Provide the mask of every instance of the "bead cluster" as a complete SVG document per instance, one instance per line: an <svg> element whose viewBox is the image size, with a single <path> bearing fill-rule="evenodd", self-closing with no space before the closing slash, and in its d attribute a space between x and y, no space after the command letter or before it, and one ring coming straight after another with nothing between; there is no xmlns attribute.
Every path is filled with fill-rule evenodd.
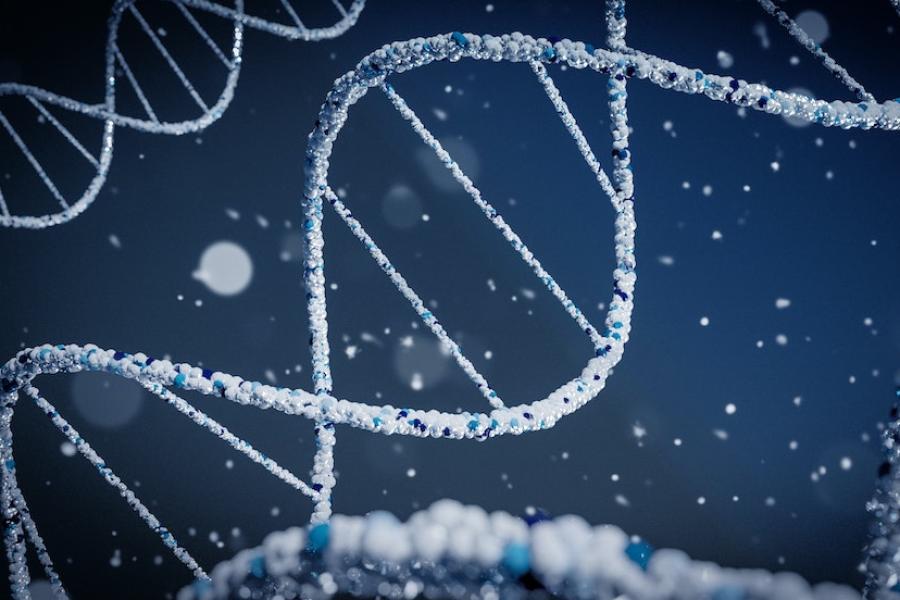
<svg viewBox="0 0 900 600"><path fill-rule="evenodd" d="M870 600L897 600L900 596L900 565L897 558L900 553L900 388L897 388L895 402L890 414L890 420L882 433L882 444L884 461L879 468L875 496L866 506L872 517L870 540L865 550L866 559L865 564L866 579L865 590L866 598Z"/></svg>
<svg viewBox="0 0 900 600"><path fill-rule="evenodd" d="M220 600L246 598L320 599L342 592L360 597L417 598L525 598L532 589L537 597L606 600L626 598L633 600L754 600L771 599L812 600L860 600L859 593L849 588L831 584L810 585L796 574L724 568L706 561L694 561L681 551L668 549L655 550L640 538L630 537L615 526L591 526L579 516L567 515L552 519L540 513L520 518L501 511L488 513L478 506L465 506L453 500L440 500L425 510L414 513L405 524L389 513L377 511L363 517L335 515L327 527L295 528L269 534L260 547L243 550L231 560L218 564L211 572L211 580L182 589L176 600Z"/></svg>

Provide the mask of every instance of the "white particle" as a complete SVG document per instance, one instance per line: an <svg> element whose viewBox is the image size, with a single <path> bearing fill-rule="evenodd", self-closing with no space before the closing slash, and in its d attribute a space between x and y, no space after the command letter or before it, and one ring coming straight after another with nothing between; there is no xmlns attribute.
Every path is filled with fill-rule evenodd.
<svg viewBox="0 0 900 600"><path fill-rule="evenodd" d="M731 415L735 414L736 410L736 405L732 403L728 403L725 407L725 410L726 414Z"/></svg>
<svg viewBox="0 0 900 600"><path fill-rule="evenodd" d="M775 307L778 309L785 309L791 306L791 300L787 298L777 298L775 301Z"/></svg>
<svg viewBox="0 0 900 600"><path fill-rule="evenodd" d="M785 346L788 342L788 337L784 334L778 334L775 338L776 343L781 346Z"/></svg>
<svg viewBox="0 0 900 600"><path fill-rule="evenodd" d="M682 444L683 443L681 439L680 438L676 438L673 440L673 444L677 447L680 447Z"/></svg>
<svg viewBox="0 0 900 600"><path fill-rule="evenodd" d="M643 438L646 437L647 433L646 429L642 426L640 422L635 422L632 427L632 434L636 440L639 446L643 446Z"/></svg>
<svg viewBox="0 0 900 600"><path fill-rule="evenodd" d="M720 240L723 238L723 234L718 230L714 230L711 235L711 239L716 240Z"/></svg>
<svg viewBox="0 0 900 600"><path fill-rule="evenodd" d="M122 247L121 242L119 238L116 234L110 234L108 239L110 243L114 248L119 249Z"/></svg>
<svg viewBox="0 0 900 600"><path fill-rule="evenodd" d="M416 470L413 468L408 468L406 472L406 476L409 478L414 478L416 475Z"/></svg>
<svg viewBox="0 0 900 600"><path fill-rule="evenodd" d="M67 457L71 457L76 454L77 450L75 445L68 441L63 441L60 446L60 450L63 455Z"/></svg>
<svg viewBox="0 0 900 600"><path fill-rule="evenodd" d="M795 440L791 440L789 443L789 449L792 451L796 451L798 447L798 442Z"/></svg>
<svg viewBox="0 0 900 600"><path fill-rule="evenodd" d="M728 52L720 49L717 53L717 60L720 67L724 69L730 69L734 64L734 59L732 55Z"/></svg>
<svg viewBox="0 0 900 600"><path fill-rule="evenodd" d="M625 507L629 507L630 503L628 499L623 495L619 494L617 494L614 498L616 503L621 506Z"/></svg>
<svg viewBox="0 0 900 600"><path fill-rule="evenodd" d="M703 195L708 197L712 195L713 191L713 189L711 185L707 184L703 186L702 191Z"/></svg>
<svg viewBox="0 0 900 600"><path fill-rule="evenodd" d="M714 429L713 432L714 436L718 438L719 440L723 441L727 441L729 437L729 435L727 431L720 429Z"/></svg>
<svg viewBox="0 0 900 600"><path fill-rule="evenodd" d="M493 4L487 4L485 7L485 9L487 13L491 13L493 12L495 7L494 6Z"/></svg>
<svg viewBox="0 0 900 600"><path fill-rule="evenodd" d="M705 497L701 496L697 498L697 504L703 506L701 505L705 505L706 501Z"/></svg>
<svg viewBox="0 0 900 600"><path fill-rule="evenodd" d="M411 389L415 391L420 391L423 389L424 385L423 379L421 373L414 373L411 378L410 385Z"/></svg>
<svg viewBox="0 0 900 600"><path fill-rule="evenodd" d="M665 266L672 266L675 261L673 257L668 255L660 255L657 259L659 263Z"/></svg>
<svg viewBox="0 0 900 600"><path fill-rule="evenodd" d="M700 318L699 322L701 326L705 327L709 325L710 321L708 317L704 316Z"/></svg>
<svg viewBox="0 0 900 600"><path fill-rule="evenodd" d="M848 457L842 457L840 461L840 465L841 469L845 471L849 471L852 467L852 460Z"/></svg>
<svg viewBox="0 0 900 600"><path fill-rule="evenodd" d="M780 169L780 164L778 161L774 161L770 163L770 168L771 168L773 172L778 172Z"/></svg>
<svg viewBox="0 0 900 600"><path fill-rule="evenodd" d="M484 354L485 359L490 360L491 360L493 356L493 352L491 350L487 350Z"/></svg>

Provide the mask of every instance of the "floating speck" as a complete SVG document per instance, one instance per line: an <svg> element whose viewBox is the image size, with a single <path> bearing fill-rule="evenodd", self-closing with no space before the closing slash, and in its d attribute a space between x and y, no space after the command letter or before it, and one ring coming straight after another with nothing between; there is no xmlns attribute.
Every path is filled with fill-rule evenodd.
<svg viewBox="0 0 900 600"><path fill-rule="evenodd" d="M791 300L787 298L777 298L775 301L775 307L778 309L785 309L791 306Z"/></svg>
<svg viewBox="0 0 900 600"><path fill-rule="evenodd" d="M730 69L734 64L734 59L732 55L728 52L724 50L719 50L716 57L719 65L722 69Z"/></svg>

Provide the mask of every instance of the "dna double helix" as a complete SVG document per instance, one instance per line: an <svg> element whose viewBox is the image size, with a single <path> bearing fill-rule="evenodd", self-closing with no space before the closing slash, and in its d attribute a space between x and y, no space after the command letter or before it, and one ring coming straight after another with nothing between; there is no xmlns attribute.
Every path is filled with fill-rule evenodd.
<svg viewBox="0 0 900 600"><path fill-rule="evenodd" d="M374 433L462 440L484 440L548 429L598 396L621 357L630 334L635 284L635 203L627 107L628 80L647 80L660 87L775 115L789 116L829 127L900 130L900 102L864 99L859 102L825 101L683 66L626 46L625 0L607 0L608 50L569 40L551 41L518 33L496 36L456 32L388 44L364 58L355 68L337 80L325 99L307 144L303 223L306 251L303 263L311 334L313 391L275 387L222 372L89 345L46 345L21 351L0 369L0 470L2 477L0 500L7 516L5 539L14 599L28 598L30 575L25 555L30 542L57 595L65 598L64 589L17 482L10 422L19 396L30 398L197 578L206 579L206 573L171 533L34 385L35 378L44 374L101 371L132 380L314 502L310 525L324 528L332 513L331 497L335 482L333 457L336 425L347 425ZM452 174L495 229L502 235L594 345L594 353L582 370L543 399L507 405L459 346L327 181L332 148L353 108L371 89L378 89ZM528 65L613 209L615 222L612 298L602 328L592 324L431 132L394 86L398 75L433 64L466 60ZM336 397L330 370L322 224L327 204L331 207L480 391L489 407L482 411L453 413L364 403ZM286 414L312 420L318 443L308 483L180 397L186 390L261 409L274 409ZM612 174L601 165L549 72L560 67L590 71L608 77L607 104L611 120ZM799 40L798 28L787 16L776 15ZM846 81L858 93L865 93L860 85Z"/></svg>
<svg viewBox="0 0 900 600"><path fill-rule="evenodd" d="M208 0L115 0L109 20L105 57L103 102L97 103L82 102L34 86L15 83L0 83L0 125L18 153L14 166L12 153L3 161L8 169L33 170L45 189L43 196L28 193L28 198L6 198L0 189L0 226L39 229L67 222L79 215L94 201L105 183L113 155L114 127L126 127L149 133L180 135L201 131L222 116L233 99L242 64L244 29L248 27L291 40L317 41L338 37L354 25L364 7L365 0L353 0L348 8L343 5L346 0L330 0L336 23L327 27L306 27L290 0L281 0L277 3L285 17L286 23L247 14L244 9L244 0L235 0L233 8ZM37 117L57 131L59 137L55 142L66 147L71 156L85 160L90 179L86 186L66 194L51 169L45 168L38 152L33 151L13 119L3 114L16 102L25 102ZM178 58L198 58L194 56L179 57L169 46L186 40L201 43L208 52L202 73L219 72L222 79L219 93L212 102L201 94ZM65 123L78 117L86 117L103 125L98 147L80 122L77 136ZM179 27L156 27L145 14L148 3L155 9L169 9L158 17L177 23ZM178 99L176 108L159 106L159 81L167 78L171 88L161 92ZM211 34L203 22L226 19L234 24L228 33ZM116 97L123 87L131 90L135 112L123 111ZM144 59L151 53L158 54L163 62L141 69L134 65L135 59ZM53 211L40 214L40 206L56 206ZM153 91L141 83L146 79L154 83ZM55 147L52 154L59 154L59 147Z"/></svg>

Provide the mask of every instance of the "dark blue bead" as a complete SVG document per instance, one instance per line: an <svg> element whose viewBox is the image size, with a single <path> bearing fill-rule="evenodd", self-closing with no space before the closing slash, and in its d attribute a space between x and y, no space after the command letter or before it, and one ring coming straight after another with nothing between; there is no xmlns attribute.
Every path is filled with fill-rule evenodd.
<svg viewBox="0 0 900 600"><path fill-rule="evenodd" d="M212 378L212 376L213 372L209 369L203 369L202 372L202 376L208 380Z"/></svg>
<svg viewBox="0 0 900 600"><path fill-rule="evenodd" d="M549 521L553 519L548 512L541 508L537 508L533 513L527 514L522 517L526 524L530 527L540 522Z"/></svg>
<svg viewBox="0 0 900 600"><path fill-rule="evenodd" d="M116 351L113 356L114 360L118 361L121 360L126 357L126 354L123 352Z"/></svg>

